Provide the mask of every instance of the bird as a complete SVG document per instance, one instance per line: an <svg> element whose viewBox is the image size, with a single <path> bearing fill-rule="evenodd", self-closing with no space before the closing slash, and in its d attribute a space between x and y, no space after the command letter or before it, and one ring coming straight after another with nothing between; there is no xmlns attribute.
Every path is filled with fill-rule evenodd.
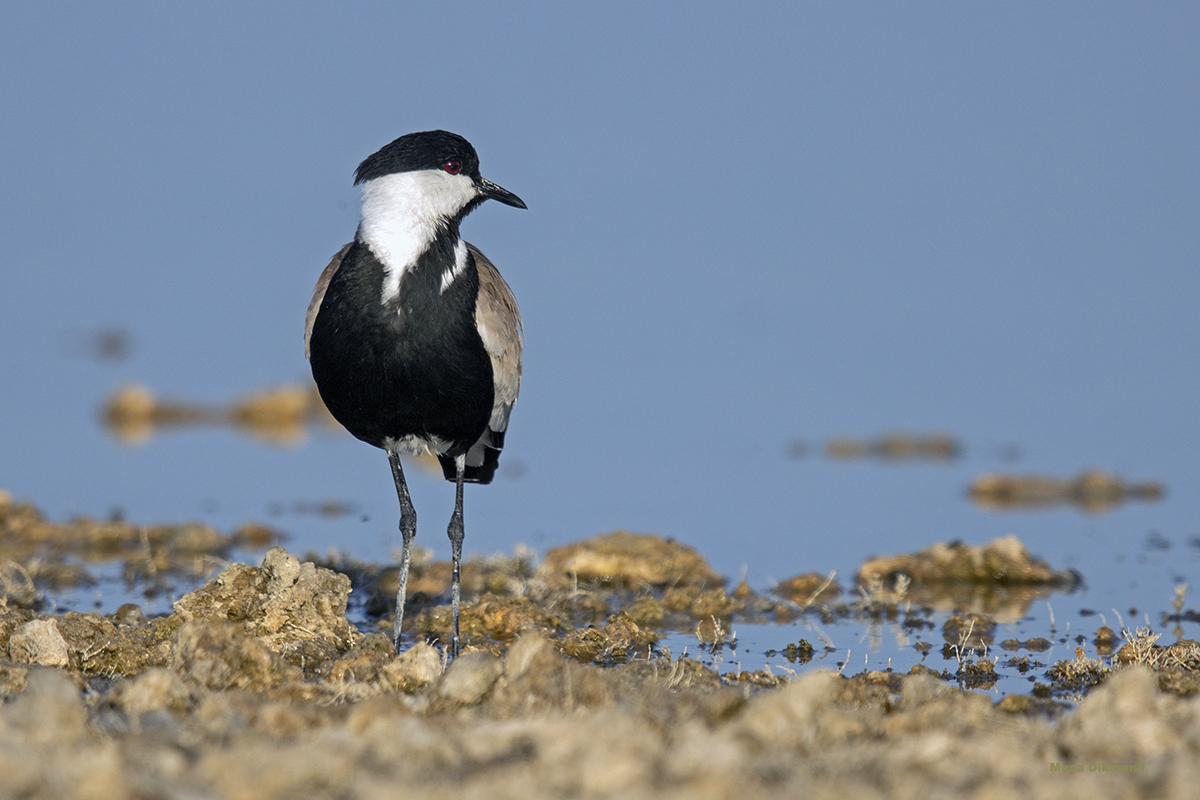
<svg viewBox="0 0 1200 800"><path fill-rule="evenodd" d="M446 479L455 483L455 506L447 529L452 551L451 601L452 619L448 658L458 656L464 483L488 484L494 477L510 416L520 390L523 325L512 291L491 261L459 235L463 218L489 198L523 210L528 206L515 194L481 177L477 151L464 137L441 129L405 134L360 162L353 183L362 187L361 219L353 240L338 251L320 275L306 315L305 353L322 399L334 417L355 437L387 452L399 501L402 548L392 643L399 654L409 566L417 519L399 455L429 453L437 456Z"/></svg>

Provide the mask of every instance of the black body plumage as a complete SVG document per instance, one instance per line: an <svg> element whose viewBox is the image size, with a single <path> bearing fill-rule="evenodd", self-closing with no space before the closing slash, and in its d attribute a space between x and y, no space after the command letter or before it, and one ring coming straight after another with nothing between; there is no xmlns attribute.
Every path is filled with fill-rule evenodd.
<svg viewBox="0 0 1200 800"><path fill-rule="evenodd" d="M413 436L446 442L449 460L470 448L485 430L492 410L494 393L492 367L474 320L479 281L471 255L465 269L444 292L438 292L442 275L454 265L455 232L446 231L403 277L398 297L381 303L385 270L368 246L359 242L352 244L331 280L315 320L310 341L310 358L313 375L325 404L336 419L354 436L381 449L388 438L398 440Z"/></svg>

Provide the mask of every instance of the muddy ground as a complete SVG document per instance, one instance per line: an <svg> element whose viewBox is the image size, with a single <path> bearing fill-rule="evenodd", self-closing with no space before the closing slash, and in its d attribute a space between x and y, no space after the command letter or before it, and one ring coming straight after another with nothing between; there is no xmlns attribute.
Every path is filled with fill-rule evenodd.
<svg viewBox="0 0 1200 800"><path fill-rule="evenodd" d="M272 533L255 525L227 535L196 525L143 527L118 520L51 522L31 506L0 497L0 797L60 798L707 797L1192 797L1200 783L1200 645L1185 639L1164 647L1150 631L1096 631L1096 648L1112 655L1048 664L1028 695L987 694L1000 658L1039 647L1032 639L993 655L991 631L1034 599L1077 578L1036 560L1011 537L977 548L954 543L863 564L851 592L822 575L797 575L762 595L744 584L730 589L695 550L657 537L617 533L551 551L539 564L528 554L474 560L464 571L466 653L447 667L439 642L448 629L447 565L418 559L408 594L411 644L396 658L385 633L394 604L395 570L341 558L300 557L273 547L254 566L225 561L231 551L270 544ZM954 656L940 672L918 665L909 674L716 670L657 645L663 631L686 629L718 649L733 619L886 618L929 628L934 609L955 611L937 633ZM118 561L130 586L156 588L212 572L213 579L177 600L170 615L148 618L132 603L112 613L47 613L46 594L63 585L86 585L97 562ZM800 641L788 657L799 668L812 657L813 643ZM345 613L353 599L367 623L350 624Z"/></svg>

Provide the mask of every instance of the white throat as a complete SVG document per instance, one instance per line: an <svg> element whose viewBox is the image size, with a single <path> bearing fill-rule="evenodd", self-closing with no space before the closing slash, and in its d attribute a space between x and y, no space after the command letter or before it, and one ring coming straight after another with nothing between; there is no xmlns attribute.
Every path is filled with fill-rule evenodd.
<svg viewBox="0 0 1200 800"><path fill-rule="evenodd" d="M465 175L451 175L441 170L423 170L387 175L363 183L362 217L357 238L370 247L385 269L382 298L385 303L398 296L402 278L435 239L445 222L455 216L477 196L478 191L472 179ZM462 268L458 264L443 279L442 292L453 280ZM465 256L465 247L460 241L458 250ZM465 265L465 258L459 257L455 260Z"/></svg>

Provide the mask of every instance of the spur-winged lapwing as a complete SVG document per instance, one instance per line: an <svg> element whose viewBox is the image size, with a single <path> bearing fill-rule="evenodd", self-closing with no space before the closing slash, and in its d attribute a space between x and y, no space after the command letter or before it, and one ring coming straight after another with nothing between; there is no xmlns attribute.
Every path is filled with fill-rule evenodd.
<svg viewBox="0 0 1200 800"><path fill-rule="evenodd" d="M400 529L403 541L393 639L398 652L416 516L399 459L401 453L433 452L439 460L446 478L456 483L455 508L447 530L452 546L452 631L449 651L452 658L459 651L460 567L463 538L463 482L489 483L494 476L511 409L517 398L521 374L522 327L519 313L510 289L492 263L458 234L462 219L487 198L525 209L522 199L481 177L477 152L464 137L441 130L403 135L361 162L354 183L363 185L361 220L353 242L342 248L321 274L306 315L306 352L319 392L333 416L357 438L387 451L400 503Z"/></svg>

